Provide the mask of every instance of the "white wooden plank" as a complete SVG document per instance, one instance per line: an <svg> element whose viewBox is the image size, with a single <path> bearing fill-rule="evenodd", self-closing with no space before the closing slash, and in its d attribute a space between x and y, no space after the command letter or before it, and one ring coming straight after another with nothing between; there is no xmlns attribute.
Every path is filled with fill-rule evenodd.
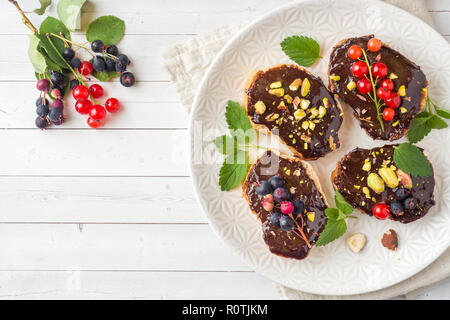
<svg viewBox="0 0 450 320"><path fill-rule="evenodd" d="M0 299L190 299L244 299L248 300L275 299L279 299L272 282L253 272L95 272L71 270L65 271L50 271L32 272L26 271L0 272Z"/></svg>
<svg viewBox="0 0 450 320"><path fill-rule="evenodd" d="M430 14L435 24L437 30L443 35L450 35L450 12L431 12Z"/></svg>
<svg viewBox="0 0 450 320"><path fill-rule="evenodd" d="M0 177L0 223L11 222L66 223L70 222L75 223L206 223L206 220L196 200L190 178L179 178L91 177Z"/></svg>
<svg viewBox="0 0 450 320"><path fill-rule="evenodd" d="M86 224L82 225L72 224L0 224L0 270L63 270L74 268L81 270L133 270L192 271L246 271L250 270L239 257L226 248L224 243L216 236L208 225L184 224ZM71 208L60 208L62 212ZM91 211L95 211L97 206L93 206Z"/></svg>
<svg viewBox="0 0 450 320"><path fill-rule="evenodd" d="M187 158L187 130L135 130L131 131L123 130L47 130L43 132L38 129L33 130L0 130L0 143L3 147L0 157L0 175L61 175L128 176L188 176Z"/></svg>
<svg viewBox="0 0 450 320"><path fill-rule="evenodd" d="M450 2L447 0L426 0L426 2L428 10L433 11L450 11Z"/></svg>

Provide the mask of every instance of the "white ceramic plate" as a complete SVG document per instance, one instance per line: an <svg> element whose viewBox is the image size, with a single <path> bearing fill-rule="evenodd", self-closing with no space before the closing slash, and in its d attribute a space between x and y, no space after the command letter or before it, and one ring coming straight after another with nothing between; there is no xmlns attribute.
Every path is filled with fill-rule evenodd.
<svg viewBox="0 0 450 320"><path fill-rule="evenodd" d="M293 3L271 12L250 25L231 40L214 61L201 84L194 103L190 127L190 150L192 177L198 198L210 224L220 237L256 271L275 281L292 288L318 294L357 294L381 289L399 282L415 274L431 263L450 245L450 170L447 162L450 157L450 130L435 130L418 145L424 147L433 164L436 180L435 197L437 203L422 220L405 225L391 221L382 221L357 213L358 219L348 221L348 235L358 231L364 233L368 240L366 248L358 254L352 253L345 244L345 236L324 247L313 248L308 258L302 261L283 258L271 254L262 239L260 222L252 214L243 198L241 188L228 192L221 192L218 183L219 164L215 164L220 157L210 142L214 137L227 132L224 113L227 100L242 101L244 81L250 71L289 61L280 48L280 43L287 35L309 35L319 42L323 59L308 70L319 76L327 83L326 73L329 55L333 46L342 39L372 33L421 66L430 82L430 95L444 107L450 107L450 46L437 32L417 18L393 6L375 1L331 0L315 0ZM311 163L317 171L329 202L333 203L330 176L338 160L356 146L371 148L385 143L369 139L354 119L349 107L344 106L344 122L340 132L341 147L324 158ZM380 240L383 233L391 227L399 233L399 248L394 253L381 246ZM202 131L210 134L202 141L198 141Z"/></svg>

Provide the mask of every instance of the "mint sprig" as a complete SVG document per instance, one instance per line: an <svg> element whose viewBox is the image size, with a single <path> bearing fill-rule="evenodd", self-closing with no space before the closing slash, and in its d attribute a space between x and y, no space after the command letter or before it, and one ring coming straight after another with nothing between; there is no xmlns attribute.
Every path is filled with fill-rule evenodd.
<svg viewBox="0 0 450 320"><path fill-rule="evenodd" d="M432 169L430 164L426 157L421 150L417 147L409 143L402 143L394 148L394 162L396 166L406 173L418 177L427 177L432 175Z"/></svg>
<svg viewBox="0 0 450 320"><path fill-rule="evenodd" d="M298 64L302 66L309 67L315 63L318 58L322 58L320 55L320 47L318 43L313 39L309 37L303 36L292 36L284 39L280 44L283 51L289 58Z"/></svg>
<svg viewBox="0 0 450 320"><path fill-rule="evenodd" d="M336 208L329 208L325 209L325 213L328 218L327 224L316 242L316 246L323 246L337 239L343 235L347 230L347 225L345 220L348 218L357 218L352 215L354 209L344 198L337 190L334 197L336 205Z"/></svg>
<svg viewBox="0 0 450 320"><path fill-rule="evenodd" d="M415 117L412 123L407 135L408 139L411 143L416 143L422 140L426 136L434 129L443 129L448 127L448 125L444 119L450 119L450 112L437 106L428 96L425 107L425 111L421 112ZM433 113L433 109L434 111L436 114Z"/></svg>

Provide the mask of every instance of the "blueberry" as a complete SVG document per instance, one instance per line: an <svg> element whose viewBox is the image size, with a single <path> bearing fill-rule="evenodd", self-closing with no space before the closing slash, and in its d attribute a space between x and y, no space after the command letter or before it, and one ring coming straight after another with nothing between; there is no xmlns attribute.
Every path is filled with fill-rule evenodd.
<svg viewBox="0 0 450 320"><path fill-rule="evenodd" d="M57 121L52 122L52 124L56 125L60 125L64 123L64 118L63 117L59 117L61 118Z"/></svg>
<svg viewBox="0 0 450 320"><path fill-rule="evenodd" d="M74 57L75 56L75 52L72 48L68 47L67 47L63 50L62 55L67 61L71 61Z"/></svg>
<svg viewBox="0 0 450 320"><path fill-rule="evenodd" d="M116 47L118 46L112 45L110 46L106 49L106 51L107 53L114 56L118 56L119 52L118 48Z"/></svg>
<svg viewBox="0 0 450 320"><path fill-rule="evenodd" d="M121 84L126 87L130 87L134 85L135 83L135 79L134 75L130 72L126 72L121 75L120 80Z"/></svg>
<svg viewBox="0 0 450 320"><path fill-rule="evenodd" d="M409 195L409 191L405 190L407 189L399 188L401 189L398 189L395 193L397 200L401 200L399 201L406 199Z"/></svg>
<svg viewBox="0 0 450 320"><path fill-rule="evenodd" d="M282 230L284 231L288 231L292 230L294 226L294 222L289 216L283 215L280 219L280 225Z"/></svg>
<svg viewBox="0 0 450 320"><path fill-rule="evenodd" d="M116 61L115 64L115 70L120 73L124 72L126 69L126 65L125 65L119 61Z"/></svg>
<svg viewBox="0 0 450 320"><path fill-rule="evenodd" d="M284 187L285 183L285 181L279 176L273 176L268 180L271 184L274 190L275 189L280 188L280 187Z"/></svg>
<svg viewBox="0 0 450 320"><path fill-rule="evenodd" d="M265 195L271 193L272 193L273 190L270 183L267 181L262 181L260 185L261 186L256 187L256 192L260 195Z"/></svg>
<svg viewBox="0 0 450 320"><path fill-rule="evenodd" d="M125 66L128 66L130 64L130 60L128 58L125 54L121 54L117 56L117 57L121 63Z"/></svg>
<svg viewBox="0 0 450 320"><path fill-rule="evenodd" d="M398 216L404 215L403 214L404 210L403 206L401 202L397 200L391 202L390 207L390 211L393 215Z"/></svg>
<svg viewBox="0 0 450 320"><path fill-rule="evenodd" d="M49 120L53 123L56 124L61 121L61 120L63 117L63 109L58 107L53 107L55 108L51 108L48 116Z"/></svg>
<svg viewBox="0 0 450 320"><path fill-rule="evenodd" d="M105 63L106 65L106 71L111 72L115 71L115 67L116 63L114 60L110 59L108 59L108 61L107 59Z"/></svg>
<svg viewBox="0 0 450 320"><path fill-rule="evenodd" d="M91 43L91 48L93 51L98 53L103 51L104 45L103 41L99 40L96 40Z"/></svg>
<svg viewBox="0 0 450 320"><path fill-rule="evenodd" d="M409 197L404 200L404 207L405 209L409 209L410 210L415 208L417 204L417 200L412 197Z"/></svg>
<svg viewBox="0 0 450 320"><path fill-rule="evenodd" d="M288 200L289 196L289 193L287 189L283 188L276 188L274 192L274 196L275 200L279 201L280 202Z"/></svg>
<svg viewBox="0 0 450 320"><path fill-rule="evenodd" d="M80 85L80 82L76 79L72 79L70 82L70 87L72 91L76 86Z"/></svg>
<svg viewBox="0 0 450 320"><path fill-rule="evenodd" d="M64 83L64 75L59 72L55 71L51 74L51 82L55 85L62 86Z"/></svg>
<svg viewBox="0 0 450 320"><path fill-rule="evenodd" d="M37 115L39 115L41 117L46 117L48 115L49 111L48 103L47 105L43 105L37 106L36 111Z"/></svg>
<svg viewBox="0 0 450 320"><path fill-rule="evenodd" d="M49 103L49 102L46 98L44 101L44 98L40 97L36 100L36 107L38 107L42 105L47 105L48 107Z"/></svg>
<svg viewBox="0 0 450 320"><path fill-rule="evenodd" d="M98 56L94 58L92 63L93 67L93 69L97 72L102 72L104 71L106 67L105 60L104 61L103 57Z"/></svg>
<svg viewBox="0 0 450 320"><path fill-rule="evenodd" d="M280 219L282 215L280 212L272 212L269 217L269 220L272 225L277 227L280 226Z"/></svg>
<svg viewBox="0 0 450 320"><path fill-rule="evenodd" d="M46 128L49 124L46 118L44 117L37 117L35 121L36 126L41 129L42 129Z"/></svg>
<svg viewBox="0 0 450 320"><path fill-rule="evenodd" d="M304 202L300 200L296 200L295 202L294 200L294 209L293 213L296 214L298 214L304 211L305 210L305 206Z"/></svg>
<svg viewBox="0 0 450 320"><path fill-rule="evenodd" d="M75 68L76 69L80 67L81 67L81 60L75 57L76 58L73 58L70 62L71 67Z"/></svg>

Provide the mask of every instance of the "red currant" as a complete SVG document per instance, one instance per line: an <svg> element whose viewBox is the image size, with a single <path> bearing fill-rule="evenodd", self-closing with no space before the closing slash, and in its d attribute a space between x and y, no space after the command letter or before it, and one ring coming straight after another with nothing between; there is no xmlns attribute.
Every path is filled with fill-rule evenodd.
<svg viewBox="0 0 450 320"><path fill-rule="evenodd" d="M94 98L98 98L102 96L104 92L104 91L101 85L97 84L94 84L89 87L89 89L91 94Z"/></svg>
<svg viewBox="0 0 450 320"><path fill-rule="evenodd" d="M374 216L379 219L383 220L387 218L390 214L390 210L388 206L384 203L380 203L376 205L375 205L372 211Z"/></svg>
<svg viewBox="0 0 450 320"><path fill-rule="evenodd" d="M103 120L106 116L106 111L104 107L100 105L94 105L91 109L89 113L91 118L92 118L95 120Z"/></svg>
<svg viewBox="0 0 450 320"><path fill-rule="evenodd" d="M96 120L90 117L87 120L88 125L93 128L98 128L102 123L102 121L100 120Z"/></svg>
<svg viewBox="0 0 450 320"><path fill-rule="evenodd" d="M364 77L369 71L369 70L366 63L361 61L356 61L352 66L352 74L358 78L364 78Z"/></svg>
<svg viewBox="0 0 450 320"><path fill-rule="evenodd" d="M75 108L78 113L83 114L87 114L89 113L91 108L92 108L92 103L91 101L87 99L82 99L84 100L78 100L75 104Z"/></svg>
<svg viewBox="0 0 450 320"><path fill-rule="evenodd" d="M113 113L118 111L120 107L120 105L119 101L115 98L109 98L105 103L105 107L107 111Z"/></svg>
<svg viewBox="0 0 450 320"><path fill-rule="evenodd" d="M376 38L373 38L369 40L368 45L368 50L372 52L378 52L381 48L382 44L380 40Z"/></svg>
<svg viewBox="0 0 450 320"><path fill-rule="evenodd" d="M83 75L88 75L93 71L93 67L91 62L87 61L82 61L81 65L78 69L79 72Z"/></svg>
<svg viewBox="0 0 450 320"><path fill-rule="evenodd" d="M88 88L82 85L77 85L73 90L73 96L76 100L80 100L87 99L89 96L89 92Z"/></svg>
<svg viewBox="0 0 450 320"><path fill-rule="evenodd" d="M372 73L373 77L380 79L382 79L386 77L388 73L388 68L386 64L378 62L379 63L375 63L372 67Z"/></svg>
<svg viewBox="0 0 450 320"><path fill-rule="evenodd" d="M360 58L362 54L362 50L360 46L356 45L352 45L348 50L347 54L351 59L356 60Z"/></svg>
<svg viewBox="0 0 450 320"><path fill-rule="evenodd" d="M384 79L381 83L381 87L382 87L390 91L392 91L394 88L394 84L392 80L388 79Z"/></svg>
<svg viewBox="0 0 450 320"><path fill-rule="evenodd" d="M363 78L359 80L357 84L358 91L362 94L366 94L372 91L373 89L373 87L371 83L368 79L364 78Z"/></svg>
<svg viewBox="0 0 450 320"><path fill-rule="evenodd" d="M378 88L377 92L377 96L381 99L383 100L387 100L390 96L391 95L391 91L390 91L385 88L382 87Z"/></svg>
<svg viewBox="0 0 450 320"><path fill-rule="evenodd" d="M384 109L383 114L383 119L388 122L393 120L395 114L395 110L392 108L387 107L387 108Z"/></svg>
<svg viewBox="0 0 450 320"><path fill-rule="evenodd" d="M394 109L400 106L401 102L401 98L397 93L393 92L391 92L391 94L389 98L385 101L386 106Z"/></svg>

